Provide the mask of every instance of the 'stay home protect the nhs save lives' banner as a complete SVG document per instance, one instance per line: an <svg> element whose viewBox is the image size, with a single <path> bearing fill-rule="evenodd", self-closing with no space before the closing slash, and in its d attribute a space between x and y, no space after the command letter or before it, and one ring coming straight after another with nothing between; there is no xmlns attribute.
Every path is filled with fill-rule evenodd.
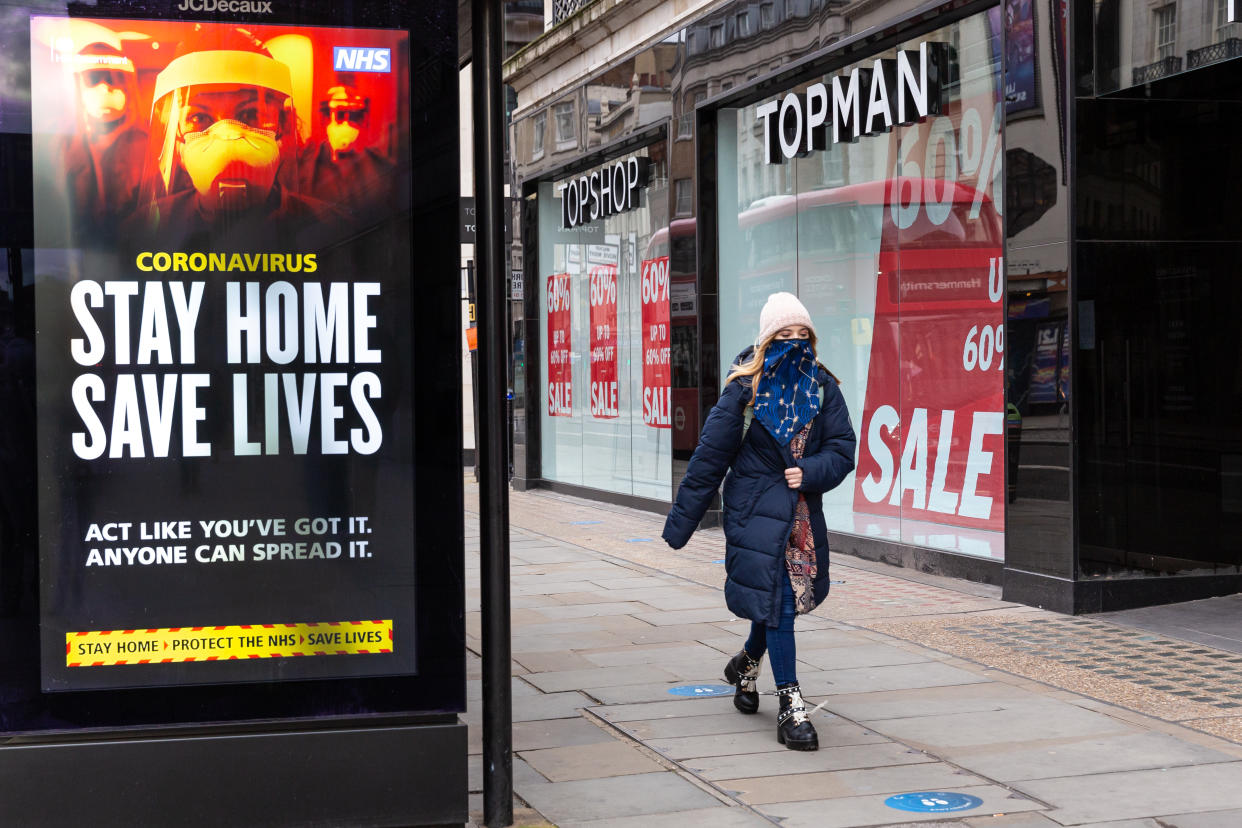
<svg viewBox="0 0 1242 828"><path fill-rule="evenodd" d="M547 280L547 331L548 353L547 379L548 385L548 412L550 416L572 416L572 368L570 360L571 352L571 284L570 273L550 275Z"/></svg>
<svg viewBox="0 0 1242 828"><path fill-rule="evenodd" d="M618 402L617 266L612 264L593 265L589 271L590 334L589 338L591 395L590 400L591 416L600 419L611 419L619 417Z"/></svg>
<svg viewBox="0 0 1242 828"><path fill-rule="evenodd" d="M643 261L641 267L641 314L643 338L642 354L643 362L643 420L646 425L658 428L671 428L670 298L669 257L665 256Z"/></svg>
<svg viewBox="0 0 1242 828"><path fill-rule="evenodd" d="M412 251L408 220L410 156L408 37L404 32L229 23L34 17L30 20L38 392L41 674L46 691L416 674L412 417Z"/></svg>

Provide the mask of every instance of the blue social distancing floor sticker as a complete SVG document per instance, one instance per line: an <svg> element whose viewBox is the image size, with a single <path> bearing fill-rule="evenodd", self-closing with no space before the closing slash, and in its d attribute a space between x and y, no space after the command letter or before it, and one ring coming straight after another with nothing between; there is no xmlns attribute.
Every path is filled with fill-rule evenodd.
<svg viewBox="0 0 1242 828"><path fill-rule="evenodd" d="M718 560L713 560L712 563L717 564L724 564L726 561L726 559L716 559Z"/></svg>
<svg viewBox="0 0 1242 828"><path fill-rule="evenodd" d="M895 809L912 812L935 813L967 810L979 807L983 802L980 798L964 794L949 792L917 792L891 796L884 801L886 805Z"/></svg>
<svg viewBox="0 0 1242 828"><path fill-rule="evenodd" d="M671 695L690 697L713 697L734 694L734 689L731 685L708 684L688 684L670 687L668 691Z"/></svg>

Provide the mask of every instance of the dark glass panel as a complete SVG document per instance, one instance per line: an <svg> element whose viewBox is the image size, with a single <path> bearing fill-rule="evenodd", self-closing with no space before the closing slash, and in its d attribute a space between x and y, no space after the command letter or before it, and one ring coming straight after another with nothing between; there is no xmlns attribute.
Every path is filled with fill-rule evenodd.
<svg viewBox="0 0 1242 828"><path fill-rule="evenodd" d="M1099 99L1077 102L1078 128L1076 224L1078 238L1085 240L1120 239L1218 240L1235 238L1242 221L1242 201L1235 196L1236 182L1242 179L1242 155L1236 151L1236 137L1242 129L1242 104L1232 100L1143 100Z"/></svg>
<svg viewBox="0 0 1242 828"><path fill-rule="evenodd" d="M1083 576L1237 571L1242 564L1242 424L1237 415L1242 402L1242 373L1236 365L1242 343L1235 311L1242 303L1242 285L1235 276L1242 267L1242 243L1115 243L1080 243L1077 254L1080 320L1092 319L1089 329L1081 322L1075 369L1080 372L1080 564Z"/></svg>
<svg viewBox="0 0 1242 828"><path fill-rule="evenodd" d="M1060 0L1045 0L1025 5L1019 0L1009 0L1002 7L1006 29L1006 111L1005 198L1007 293L1006 344L1007 565L1016 569L1068 577L1074 568L1070 511L1071 431L1069 341L1069 205L1066 127L1066 4Z"/></svg>

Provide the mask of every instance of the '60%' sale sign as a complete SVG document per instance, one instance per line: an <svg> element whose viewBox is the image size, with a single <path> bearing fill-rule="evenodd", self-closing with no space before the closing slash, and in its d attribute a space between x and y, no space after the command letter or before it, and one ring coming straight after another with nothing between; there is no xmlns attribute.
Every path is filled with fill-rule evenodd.
<svg viewBox="0 0 1242 828"><path fill-rule="evenodd" d="M669 257L665 256L641 262L641 312L643 336L643 422L657 428L670 428L671 387L670 340L670 304Z"/></svg>
<svg viewBox="0 0 1242 828"><path fill-rule="evenodd" d="M589 277L590 331L589 337L591 394L590 401L591 416L601 419L610 419L618 417L617 284L617 266L612 264L591 266Z"/></svg>
<svg viewBox="0 0 1242 828"><path fill-rule="evenodd" d="M548 412L550 416L572 416L572 372L570 360L571 348L571 310L570 275L566 273L550 275L547 281L548 400Z"/></svg>

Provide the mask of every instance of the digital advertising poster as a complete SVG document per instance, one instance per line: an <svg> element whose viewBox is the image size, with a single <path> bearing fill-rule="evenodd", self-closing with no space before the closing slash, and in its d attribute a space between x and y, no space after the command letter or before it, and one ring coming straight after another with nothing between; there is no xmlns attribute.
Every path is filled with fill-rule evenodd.
<svg viewBox="0 0 1242 828"><path fill-rule="evenodd" d="M1001 6L988 12L995 43L1005 43L1004 65L1005 69L1005 113L1009 115L1042 108L1038 93L1035 13L1033 0L1006 0ZM1006 37L1000 37L1002 26Z"/></svg>
<svg viewBox="0 0 1242 828"><path fill-rule="evenodd" d="M615 419L619 417L618 387L618 343L617 266L609 264L591 266L588 276L590 312L590 330L589 334L591 391L590 408L592 417L599 419Z"/></svg>
<svg viewBox="0 0 1242 828"><path fill-rule="evenodd" d="M397 31L222 23L33 17L31 23L38 408L42 684L53 691L416 674L412 338L414 283L410 229L409 35Z"/></svg>
<svg viewBox="0 0 1242 828"><path fill-rule="evenodd" d="M663 256L643 261L641 265L641 303L643 376L643 420L646 425L657 428L671 428L671 372L670 285L669 256Z"/></svg>
<svg viewBox="0 0 1242 828"><path fill-rule="evenodd" d="M1040 324L1036 330L1036 343L1033 368L1030 383L1028 402L1035 404L1050 404L1058 401L1058 373L1059 363L1062 359L1062 323L1057 321Z"/></svg>
<svg viewBox="0 0 1242 828"><path fill-rule="evenodd" d="M547 282L548 311L547 315L548 359L547 373L548 391L548 415L572 417L571 312L571 277L568 272L549 276Z"/></svg>

